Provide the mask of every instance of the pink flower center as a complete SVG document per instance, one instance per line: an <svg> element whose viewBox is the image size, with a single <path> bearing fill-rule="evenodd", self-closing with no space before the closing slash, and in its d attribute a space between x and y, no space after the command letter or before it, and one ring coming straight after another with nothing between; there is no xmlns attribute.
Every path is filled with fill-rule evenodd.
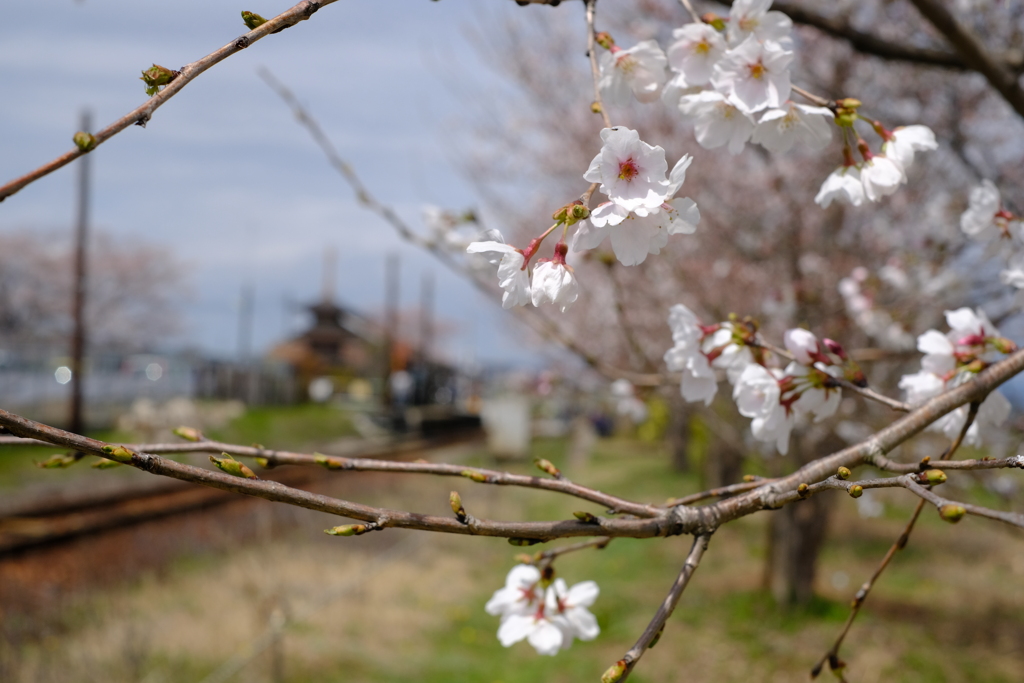
<svg viewBox="0 0 1024 683"><path fill-rule="evenodd" d="M630 182L639 174L639 169L635 161L631 157L625 161L620 162L618 179Z"/></svg>

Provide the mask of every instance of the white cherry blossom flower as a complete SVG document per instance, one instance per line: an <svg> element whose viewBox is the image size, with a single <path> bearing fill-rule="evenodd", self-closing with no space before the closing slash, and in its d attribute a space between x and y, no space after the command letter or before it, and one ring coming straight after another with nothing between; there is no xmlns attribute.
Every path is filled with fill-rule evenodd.
<svg viewBox="0 0 1024 683"><path fill-rule="evenodd" d="M725 41L721 34L711 25L695 21L673 31L674 42L667 50L668 65L684 78L677 85L695 86L706 85L710 81L715 64L726 51Z"/></svg>
<svg viewBox="0 0 1024 683"><path fill-rule="evenodd" d="M613 252L623 265L636 265L644 261L648 254L658 254L667 243L670 234L693 234L701 217L695 203L690 198L679 198L664 203L659 207L648 209L645 215L636 215L614 201L602 203L592 211L589 219L580 223L572 243L573 252L596 248L605 238L609 236ZM686 170L693 158L686 155L677 162L671 173L667 193L674 194L683 183Z"/></svg>
<svg viewBox="0 0 1024 683"><path fill-rule="evenodd" d="M754 129L754 120L731 103L720 93L712 91L705 91L692 95L687 95L680 98L678 107L684 116L694 119L694 131L698 144L707 149L712 149L725 145L730 153L735 155L743 150L745 143L749 140Z"/></svg>
<svg viewBox="0 0 1024 683"><path fill-rule="evenodd" d="M990 180L985 179L980 186L973 188L970 193L968 209L961 215L960 222L961 229L966 235L979 240L986 241L998 236L1001 232L1000 228L996 221L1001 208L1000 192Z"/></svg>
<svg viewBox="0 0 1024 683"><path fill-rule="evenodd" d="M1000 272L1000 281L1005 285L1011 286L1017 289L1024 289L1024 254L1018 254L1011 257L1007 265L1008 267Z"/></svg>
<svg viewBox="0 0 1024 683"><path fill-rule="evenodd" d="M534 613L543 600L543 592L539 585L541 574L538 568L532 565L520 564L512 568L506 578L505 586L495 592L485 606L485 611L490 615L502 617L513 614L525 615Z"/></svg>
<svg viewBox="0 0 1024 683"><path fill-rule="evenodd" d="M940 394L944 390L945 384L941 377L930 371L923 370L916 373L901 376L898 387L906 392L907 402L913 405L920 404Z"/></svg>
<svg viewBox="0 0 1024 683"><path fill-rule="evenodd" d="M735 385L733 395L741 414L752 418L751 431L756 440L768 443L774 442L779 453L784 454L788 452L789 439L794 422L794 417L780 402L779 378L771 371L756 363L751 363L744 368Z"/></svg>
<svg viewBox="0 0 1024 683"><path fill-rule="evenodd" d="M710 404L717 392L717 380L706 356L702 353L701 346L705 333L696 315L685 305L677 304L671 307L668 322L672 331L674 344L663 356L669 371L682 373L680 391L683 398L689 402L705 401L706 406Z"/></svg>
<svg viewBox="0 0 1024 683"><path fill-rule="evenodd" d="M682 343L699 349L700 342L704 335L699 319L688 307L682 304L675 304L670 309L668 323L672 332L673 340L677 343Z"/></svg>
<svg viewBox="0 0 1024 683"><path fill-rule="evenodd" d="M782 12L769 10L773 0L735 0L731 6L727 32L731 45L736 45L748 39L751 35L759 41L772 41L788 48L792 42L789 36L792 26L792 20Z"/></svg>
<svg viewBox="0 0 1024 683"><path fill-rule="evenodd" d="M525 305L531 301L531 287L529 273L524 266L525 262L523 253L514 247L499 241L472 242L467 248L467 253L492 254L486 258L493 263L498 263L498 272L499 284L504 291L502 302L503 308L508 309L517 305ZM498 239L502 237L497 233Z"/></svg>
<svg viewBox="0 0 1024 683"><path fill-rule="evenodd" d="M718 330L705 338L702 347L704 354L710 358L712 367L725 370L730 383L734 384L747 365L753 363L753 357L749 347L742 343L737 342L734 334L736 327L732 322L724 322Z"/></svg>
<svg viewBox="0 0 1024 683"><path fill-rule="evenodd" d="M558 307L563 314L578 297L579 290L577 281L571 268L564 263L550 260L545 260L538 263L534 269L531 294L533 306L539 306L543 303L550 303Z"/></svg>
<svg viewBox="0 0 1024 683"><path fill-rule="evenodd" d="M821 353L821 347L819 341L813 333L807 330L800 328L788 329L784 334L784 344L786 348L794 357L797 362L804 365L812 365L814 361L810 355Z"/></svg>
<svg viewBox="0 0 1024 683"><path fill-rule="evenodd" d="M863 163L860 169L860 178L864 188L864 195L869 201L874 202L895 192L904 179L903 171L897 164L887 157L880 155L873 155Z"/></svg>
<svg viewBox="0 0 1024 683"><path fill-rule="evenodd" d="M567 649L575 638L586 641L595 639L600 631L596 618L587 608L591 606L599 595L599 589L595 581L585 581L568 588L564 580L558 577L548 589L545 596L545 610L552 620L563 632L562 649Z"/></svg>
<svg viewBox="0 0 1024 683"><path fill-rule="evenodd" d="M785 369L785 374L791 378L800 396L792 403L792 409L799 413L813 416L815 422L819 422L835 414L840 404L841 398L841 390L837 387L821 386L822 376L838 375L842 373L839 368L818 363L813 366L809 366L794 362Z"/></svg>
<svg viewBox="0 0 1024 683"><path fill-rule="evenodd" d="M716 65L711 82L716 90L728 96L729 101L742 111L751 114L770 107L776 108L789 98L791 87L788 67L793 58L793 53L782 49L774 43L761 43L752 35L736 48L725 53Z"/></svg>
<svg viewBox="0 0 1024 683"><path fill-rule="evenodd" d="M787 152L796 142L800 141L815 149L819 149L827 145L832 137L832 123L834 116L831 110L823 107L814 107L787 102L779 108L768 110L762 115L753 132L752 142L760 144L774 153Z"/></svg>
<svg viewBox="0 0 1024 683"><path fill-rule="evenodd" d="M601 56L599 86L605 103L614 106L625 106L629 104L631 92L640 102L648 103L657 99L666 80L667 58L655 40L645 40L628 49L622 49L615 46Z"/></svg>
<svg viewBox="0 0 1024 683"><path fill-rule="evenodd" d="M917 151L933 151L938 147L933 131L925 125L912 125L904 127L899 127L892 131L891 136L882 146L882 154L893 161L900 168L905 178L907 169L912 165Z"/></svg>
<svg viewBox="0 0 1024 683"><path fill-rule="evenodd" d="M627 212L631 211L640 216L646 216L648 212L661 206L668 198L671 185L666 177L667 165L664 148L657 146L652 146L642 141L636 131L622 127L602 129L601 136L604 143L599 154L594 157L584 177L589 182L600 183L600 191Z"/></svg>
<svg viewBox="0 0 1024 683"><path fill-rule="evenodd" d="M501 622L498 632L498 639L504 647L508 647L524 639L536 650L538 654L554 656L562 649L566 639L564 630L550 618L545 609L541 609L533 614L525 615L514 614L506 616Z"/></svg>
<svg viewBox="0 0 1024 683"><path fill-rule="evenodd" d="M856 165L844 165L833 171L824 182L814 200L818 204L823 208L826 208L835 200L855 206L859 206L863 203L865 196L860 170Z"/></svg>

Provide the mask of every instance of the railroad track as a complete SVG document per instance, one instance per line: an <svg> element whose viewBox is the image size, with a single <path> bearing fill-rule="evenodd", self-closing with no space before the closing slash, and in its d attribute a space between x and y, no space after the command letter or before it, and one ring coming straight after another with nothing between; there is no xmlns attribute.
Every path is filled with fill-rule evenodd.
<svg viewBox="0 0 1024 683"><path fill-rule="evenodd" d="M57 499L46 497L6 509L0 508L0 559L59 545L82 536L100 534L187 512L211 509L240 499L240 495L190 483L153 477L155 481L133 484L117 490L100 492L85 491L62 495ZM426 451L480 439L480 430L461 430L451 436L406 439L384 443L372 442L353 447L339 456L397 460L411 460L423 456ZM320 467L279 466L271 470L259 470L260 477L294 487L304 487L339 476ZM175 452L165 448L161 452Z"/></svg>

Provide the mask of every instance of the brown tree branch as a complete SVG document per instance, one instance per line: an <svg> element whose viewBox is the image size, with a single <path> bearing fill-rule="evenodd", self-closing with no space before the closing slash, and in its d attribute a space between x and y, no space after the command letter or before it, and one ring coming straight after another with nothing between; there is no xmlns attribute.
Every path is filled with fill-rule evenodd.
<svg viewBox="0 0 1024 683"><path fill-rule="evenodd" d="M621 668L621 675L613 680L619 683L626 680L642 656L662 634L667 620L673 612L681 596L708 546L711 534L702 534L695 537L692 547L681 570L669 592L653 618L635 644L612 669Z"/></svg>
<svg viewBox="0 0 1024 683"><path fill-rule="evenodd" d="M268 35L281 31L307 19L322 7L333 3L337 0L303 0L293 7L271 19L221 48L198 60L183 66L178 74L158 93L149 98L146 102L103 129L93 134L95 142L87 151L77 148L64 154L23 176L0 186L0 202L33 182L55 171L81 156L95 149L104 142L132 125L145 126L155 111L203 72Z"/></svg>
<svg viewBox="0 0 1024 683"><path fill-rule="evenodd" d="M936 0L910 0L920 13L947 39L969 67L985 76L991 86L996 89L1019 116L1024 117L1024 90L1020 86L1016 72L1005 64L997 61L974 35L953 16L947 5Z"/></svg>
<svg viewBox="0 0 1024 683"><path fill-rule="evenodd" d="M593 83L594 97L592 109L602 116L605 128L611 128L612 124L603 103L600 88L600 73L596 56L595 25L596 0L585 0L585 13L587 29L587 53L591 69Z"/></svg>

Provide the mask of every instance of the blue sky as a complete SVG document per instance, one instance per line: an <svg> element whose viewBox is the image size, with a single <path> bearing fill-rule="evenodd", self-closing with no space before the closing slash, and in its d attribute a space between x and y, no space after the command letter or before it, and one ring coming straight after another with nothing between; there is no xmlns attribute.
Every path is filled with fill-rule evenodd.
<svg viewBox="0 0 1024 683"><path fill-rule="evenodd" d="M362 209L281 101L256 74L259 67L269 68L317 117L343 156L352 162L371 191L418 227L421 206L427 202L458 209L476 204L474 194L445 150L467 107L448 84L486 87L490 75L464 35L485 13L491 22L507 12L551 12L550 8L518 8L514 3L465 0L344 0L323 9L310 20L260 42L206 72L156 112L146 129L134 127L109 140L92 155L94 173L93 228L162 245L187 266L192 292L185 316L187 332L175 342L230 356L237 347L237 316L241 287L255 287L255 348L262 351L281 338L287 326L283 300L310 301L320 294L322 251L331 246L338 252L337 296L341 301L370 314L382 307L384 254L398 250L403 263L402 305L415 307L423 272L436 273L436 310L458 330L449 341L451 355L485 361L528 359L515 325L497 307L427 255L403 243L382 220ZM245 33L238 3L219 0L180 0L160 3L53 0L44 12L33 2L6 6L0 28L0 178L10 180L69 149L83 106L92 110L95 129L106 125L145 101L140 71L154 63L177 69ZM74 209L74 168L65 167L0 204L0 232L26 229L70 234ZM290 6L287 0L267 6L245 6L268 17Z"/></svg>

